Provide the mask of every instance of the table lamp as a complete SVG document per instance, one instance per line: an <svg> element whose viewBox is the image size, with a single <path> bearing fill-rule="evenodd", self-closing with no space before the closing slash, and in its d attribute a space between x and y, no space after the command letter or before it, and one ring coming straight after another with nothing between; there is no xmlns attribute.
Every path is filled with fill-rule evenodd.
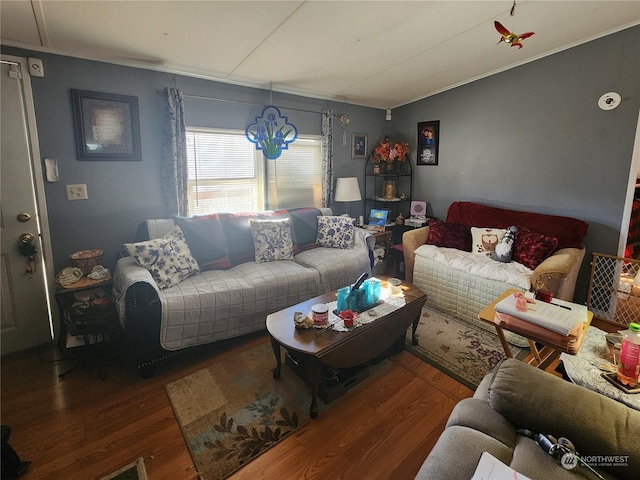
<svg viewBox="0 0 640 480"><path fill-rule="evenodd" d="M362 199L357 177L347 177L343 178L337 178L334 200L337 202L347 202L347 213L350 218L351 216L349 210L349 202L361 201Z"/></svg>

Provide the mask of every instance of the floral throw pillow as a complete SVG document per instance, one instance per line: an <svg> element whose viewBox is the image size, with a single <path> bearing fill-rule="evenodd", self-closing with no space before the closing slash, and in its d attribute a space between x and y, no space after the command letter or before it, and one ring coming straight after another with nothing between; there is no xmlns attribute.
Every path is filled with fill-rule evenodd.
<svg viewBox="0 0 640 480"><path fill-rule="evenodd" d="M426 244L440 247L453 248L464 251L471 251L471 237L470 228L466 226L452 223L446 223L436 219L430 219L428 224L429 228L429 235L427 239Z"/></svg>
<svg viewBox="0 0 640 480"><path fill-rule="evenodd" d="M339 216L318 216L317 243L323 247L345 249L352 248L354 244L354 230L353 219L349 217Z"/></svg>
<svg viewBox="0 0 640 480"><path fill-rule="evenodd" d="M553 237L534 232L523 226L519 226L519 229L516 234L513 256L513 260L531 269L534 269L555 251L558 245L558 239Z"/></svg>
<svg viewBox="0 0 640 480"><path fill-rule="evenodd" d="M288 219L272 220L262 220L250 219L249 221L254 242L255 256L255 262L260 263L269 262L277 260L293 260L293 243L290 223Z"/></svg>
<svg viewBox="0 0 640 480"><path fill-rule="evenodd" d="M481 254L490 256L504 236L507 230L498 228L489 228L471 227L472 243L472 248L471 252L475 254Z"/></svg>
<svg viewBox="0 0 640 480"><path fill-rule="evenodd" d="M141 266L149 271L160 289L167 288L176 285L190 276L200 271L198 263L192 256L188 245L180 228L176 226L163 237L139 243L124 244L124 248L135 260Z"/></svg>

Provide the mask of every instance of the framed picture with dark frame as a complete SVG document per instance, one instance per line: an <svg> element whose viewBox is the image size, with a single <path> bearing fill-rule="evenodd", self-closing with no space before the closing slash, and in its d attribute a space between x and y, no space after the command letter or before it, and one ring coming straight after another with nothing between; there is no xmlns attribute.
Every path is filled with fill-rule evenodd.
<svg viewBox="0 0 640 480"><path fill-rule="evenodd" d="M440 120L436 121L420 122L417 125L418 137L417 146L417 165L438 165L439 149L439 126Z"/></svg>
<svg viewBox="0 0 640 480"><path fill-rule="evenodd" d="M141 161L138 97L71 89L76 141L77 160L88 160Z"/></svg>
<svg viewBox="0 0 640 480"><path fill-rule="evenodd" d="M352 133L352 159L362 159L367 158L368 140L367 134L361 133Z"/></svg>

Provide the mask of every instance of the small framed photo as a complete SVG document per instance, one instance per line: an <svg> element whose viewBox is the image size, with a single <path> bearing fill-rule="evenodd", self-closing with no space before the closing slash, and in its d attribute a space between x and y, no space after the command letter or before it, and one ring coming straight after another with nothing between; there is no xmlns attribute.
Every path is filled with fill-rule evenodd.
<svg viewBox="0 0 640 480"><path fill-rule="evenodd" d="M367 158L368 142L368 138L367 134L359 133L352 133L352 159L361 159Z"/></svg>
<svg viewBox="0 0 640 480"><path fill-rule="evenodd" d="M418 134L417 149L417 165L438 165L439 143L439 126L440 120L436 121L420 122L417 125Z"/></svg>
<svg viewBox="0 0 640 480"><path fill-rule="evenodd" d="M79 90L71 90L75 130L77 156L78 160L106 160L141 161L140 134L138 103L138 97Z"/></svg>

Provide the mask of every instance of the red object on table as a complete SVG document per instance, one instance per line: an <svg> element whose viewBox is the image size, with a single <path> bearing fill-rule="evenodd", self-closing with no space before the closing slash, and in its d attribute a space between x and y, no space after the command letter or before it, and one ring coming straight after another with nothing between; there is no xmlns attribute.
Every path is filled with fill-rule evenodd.
<svg viewBox="0 0 640 480"><path fill-rule="evenodd" d="M345 327L348 328L352 328L354 324L354 320L357 316L357 312L353 312L352 310L344 310L346 311L342 311L338 314L343 321Z"/></svg>

